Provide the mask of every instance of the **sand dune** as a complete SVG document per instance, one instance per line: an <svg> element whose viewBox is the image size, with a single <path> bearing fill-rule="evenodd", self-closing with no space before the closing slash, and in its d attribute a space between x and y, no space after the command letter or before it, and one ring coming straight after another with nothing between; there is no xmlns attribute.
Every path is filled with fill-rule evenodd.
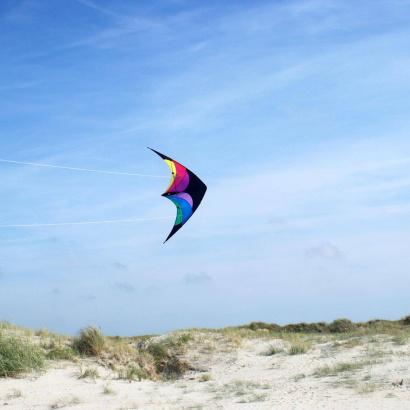
<svg viewBox="0 0 410 410"><path fill-rule="evenodd" d="M0 404L15 409L43 409L72 407L78 409L264 409L410 409L410 348L408 331L366 334L351 333L339 334L276 334L265 331L238 331L233 329L225 332L198 330L176 332L144 340L145 344L155 343L174 347L180 359L187 363L187 372L180 377L163 380L152 380L133 377L119 379L118 360L111 356L103 357L77 358L73 361L63 360L48 360L47 369L41 372L27 374L18 378L0 378ZM131 346L136 346L137 341L130 339L126 342ZM175 340L185 341L178 345ZM113 360L117 360L117 366L113 365Z"/></svg>

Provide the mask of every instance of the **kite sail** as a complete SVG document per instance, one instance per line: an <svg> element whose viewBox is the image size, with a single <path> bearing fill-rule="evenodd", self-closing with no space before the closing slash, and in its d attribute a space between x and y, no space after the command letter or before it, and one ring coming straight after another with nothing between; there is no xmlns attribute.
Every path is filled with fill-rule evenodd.
<svg viewBox="0 0 410 410"><path fill-rule="evenodd" d="M166 190L162 195L172 201L177 206L177 214L174 226L164 243L168 240L184 225L197 209L206 193L207 187L194 173L182 165L170 158L160 153L153 149L149 148L163 159L167 164L170 167L172 175L170 184Z"/></svg>

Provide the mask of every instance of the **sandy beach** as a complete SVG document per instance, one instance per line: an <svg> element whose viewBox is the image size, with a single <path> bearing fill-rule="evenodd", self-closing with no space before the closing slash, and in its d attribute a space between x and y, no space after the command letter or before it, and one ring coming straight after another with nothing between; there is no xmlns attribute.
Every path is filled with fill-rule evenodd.
<svg viewBox="0 0 410 410"><path fill-rule="evenodd" d="M0 379L0 404L15 409L44 409L72 407L78 409L234 409L241 408L262 409L410 409L410 346L407 331L360 334L356 333L334 334L274 334L262 329L254 331L230 329L220 331L198 330L179 331L138 341L130 339L111 341L111 346L117 346L116 352L96 357L79 357L72 360L48 360L44 371ZM182 376L150 380L121 372L120 364L127 355L125 345L131 347L152 346L167 346L186 366L186 370ZM30 337L33 342L45 346L54 336L45 334ZM67 339L60 343L68 345L71 341ZM119 342L123 346L119 351Z"/></svg>

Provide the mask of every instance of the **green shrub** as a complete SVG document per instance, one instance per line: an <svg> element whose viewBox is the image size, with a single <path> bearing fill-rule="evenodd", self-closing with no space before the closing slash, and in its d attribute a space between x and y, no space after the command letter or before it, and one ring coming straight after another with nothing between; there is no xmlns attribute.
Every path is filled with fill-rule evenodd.
<svg viewBox="0 0 410 410"><path fill-rule="evenodd" d="M255 331L266 330L270 332L279 333L344 333L359 332L360 334L385 333L390 333L393 331L407 328L410 324L410 314L399 320L393 321L377 319L370 320L366 322L360 322L354 323L347 319L337 319L329 324L325 322L288 324L289 325L280 326L276 324L270 324L262 322L253 322L248 325L240 326L236 327L239 329L248 329Z"/></svg>
<svg viewBox="0 0 410 410"><path fill-rule="evenodd" d="M330 323L329 326L329 331L332 333L344 333L351 332L357 329L357 326L348 319L337 319Z"/></svg>
<svg viewBox="0 0 410 410"><path fill-rule="evenodd" d="M164 344L160 343L153 343L148 347L148 352L154 359L156 371L164 377L168 379L172 379L176 377L181 377L185 373L188 368L188 363L182 360L174 353L169 352L168 348Z"/></svg>
<svg viewBox="0 0 410 410"><path fill-rule="evenodd" d="M154 343L150 345L148 350L150 354L154 357L156 365L158 365L162 362L164 361L168 354L168 349L164 344L160 343Z"/></svg>
<svg viewBox="0 0 410 410"><path fill-rule="evenodd" d="M14 336L5 336L0 331L0 377L14 377L22 373L41 370L44 366L44 357L41 351L38 347L32 345L27 341L20 337Z"/></svg>
<svg viewBox="0 0 410 410"><path fill-rule="evenodd" d="M323 322L315 323L310 323L310 324L302 322L303 323L294 324L290 324L283 326L281 330L282 332L297 333L328 333L329 331L329 326L328 324Z"/></svg>
<svg viewBox="0 0 410 410"><path fill-rule="evenodd" d="M282 327L276 324L269 324L262 322L253 322L249 325L249 329L252 330L257 331L255 330L265 329L271 332L275 332L280 330L281 328Z"/></svg>
<svg viewBox="0 0 410 410"><path fill-rule="evenodd" d="M405 316L402 320L401 320L404 325L409 326L410 324L410 315Z"/></svg>

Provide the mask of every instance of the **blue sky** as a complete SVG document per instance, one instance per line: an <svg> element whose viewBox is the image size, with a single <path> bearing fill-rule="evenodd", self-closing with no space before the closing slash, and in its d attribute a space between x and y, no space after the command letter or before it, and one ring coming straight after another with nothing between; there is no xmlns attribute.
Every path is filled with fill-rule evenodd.
<svg viewBox="0 0 410 410"><path fill-rule="evenodd" d="M237 325L257 320L282 324L303 321L330 321L341 316L363 321L378 317L393 319L409 314L410 130L409 120L410 70L410 0L360 1L176 1L4 0L0 6L0 97L0 158L73 167L169 176L168 166L145 147L152 147L192 169L209 187L201 207L185 227L166 244L162 243L172 228L173 218L116 224L0 229L0 319L35 328L71 333L92 322L100 325L105 333L127 335L168 331L177 328ZM101 174L1 163L0 224L60 223L174 216L175 207L160 196L168 184L167 179Z"/></svg>

